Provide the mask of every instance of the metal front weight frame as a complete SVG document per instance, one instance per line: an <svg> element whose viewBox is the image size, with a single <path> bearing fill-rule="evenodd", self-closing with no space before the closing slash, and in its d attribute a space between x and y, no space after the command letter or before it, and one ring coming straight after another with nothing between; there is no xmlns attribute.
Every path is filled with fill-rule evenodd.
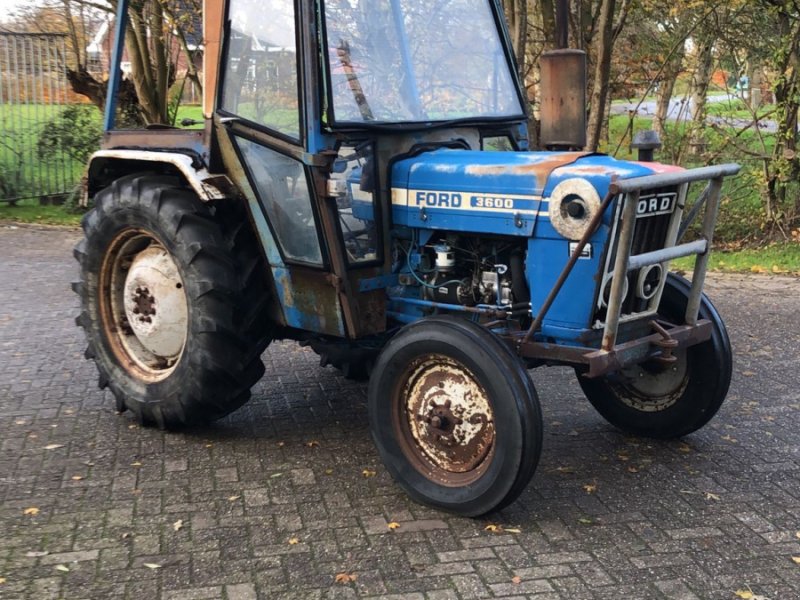
<svg viewBox="0 0 800 600"><path fill-rule="evenodd" d="M740 165L726 164L612 182L607 195L583 237L578 243L555 284L527 332L512 335L510 341L522 357L557 363L588 366L587 377L596 377L651 359L668 361L676 348L690 346L708 340L711 334L711 322L697 319L719 207L723 178L739 173ZM615 197L619 197L621 217L611 286L600 350L536 342L534 337L586 244L600 225L603 215ZM617 345L627 273L649 265L661 265L665 273L670 260L690 255L697 256L683 324L665 328L665 324L650 320L654 334ZM631 256L631 247L636 221L636 208L641 192L679 186L679 198L663 249ZM680 238L699 211L693 209L686 220L681 220L689 183L708 181L695 206L706 203L700 239L687 243L680 243ZM657 294L660 299L665 277Z"/></svg>

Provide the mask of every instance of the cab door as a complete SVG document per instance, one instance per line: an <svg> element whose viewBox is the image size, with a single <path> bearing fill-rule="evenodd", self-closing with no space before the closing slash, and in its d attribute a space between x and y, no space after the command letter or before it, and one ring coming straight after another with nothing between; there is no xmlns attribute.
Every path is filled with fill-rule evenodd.
<svg viewBox="0 0 800 600"><path fill-rule="evenodd" d="M288 327L335 336L353 336L353 326L348 326L343 307L342 275L337 267L334 228L326 225L330 218L324 207L326 182L321 175L331 162L330 157L306 151L308 140L303 99L301 32L297 29L299 6L291 0L228 0L227 19L220 63L219 85L214 123L226 172L245 195L273 277L281 321Z"/></svg>

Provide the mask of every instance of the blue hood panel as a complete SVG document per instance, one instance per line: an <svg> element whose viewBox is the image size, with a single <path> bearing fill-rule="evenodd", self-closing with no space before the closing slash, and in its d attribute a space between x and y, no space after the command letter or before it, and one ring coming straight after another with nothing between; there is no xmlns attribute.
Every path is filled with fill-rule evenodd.
<svg viewBox="0 0 800 600"><path fill-rule="evenodd" d="M621 162L606 156L572 152L504 152L470 151L442 149L399 161L392 167L392 214L394 224L429 229L522 236L532 236L538 217L547 215L546 199L554 187L562 180L574 177L581 177L591 182L603 198L613 175L623 179L653 173L650 169L634 163Z"/></svg>

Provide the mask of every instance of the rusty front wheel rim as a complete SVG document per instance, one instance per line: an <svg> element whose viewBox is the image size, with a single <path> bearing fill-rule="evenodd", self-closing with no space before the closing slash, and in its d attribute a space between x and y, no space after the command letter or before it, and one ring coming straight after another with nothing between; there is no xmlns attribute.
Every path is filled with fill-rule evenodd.
<svg viewBox="0 0 800 600"><path fill-rule="evenodd" d="M123 232L112 241L104 258L99 281L101 319L104 332L117 359L130 372L148 383L164 380L174 371L183 353L188 335L188 305L183 281L176 263L163 244L148 232L130 229Z"/></svg>
<svg viewBox="0 0 800 600"><path fill-rule="evenodd" d="M495 435L494 413L489 396L474 374L465 366L452 358L439 354L428 354L413 360L399 378L392 401L395 430L402 450L413 466L428 479L445 486L464 486L476 481L486 472L494 457Z"/></svg>

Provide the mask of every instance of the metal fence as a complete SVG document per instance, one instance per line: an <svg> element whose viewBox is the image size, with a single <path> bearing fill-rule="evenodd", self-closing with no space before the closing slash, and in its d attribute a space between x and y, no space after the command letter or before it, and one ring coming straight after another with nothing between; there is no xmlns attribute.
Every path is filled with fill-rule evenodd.
<svg viewBox="0 0 800 600"><path fill-rule="evenodd" d="M72 189L80 178L82 167L72 156L61 135L55 134L59 117L71 100L64 60L67 49L67 34L34 34L1 32L0 37L0 202L12 202L28 198L49 198L62 196Z"/></svg>

